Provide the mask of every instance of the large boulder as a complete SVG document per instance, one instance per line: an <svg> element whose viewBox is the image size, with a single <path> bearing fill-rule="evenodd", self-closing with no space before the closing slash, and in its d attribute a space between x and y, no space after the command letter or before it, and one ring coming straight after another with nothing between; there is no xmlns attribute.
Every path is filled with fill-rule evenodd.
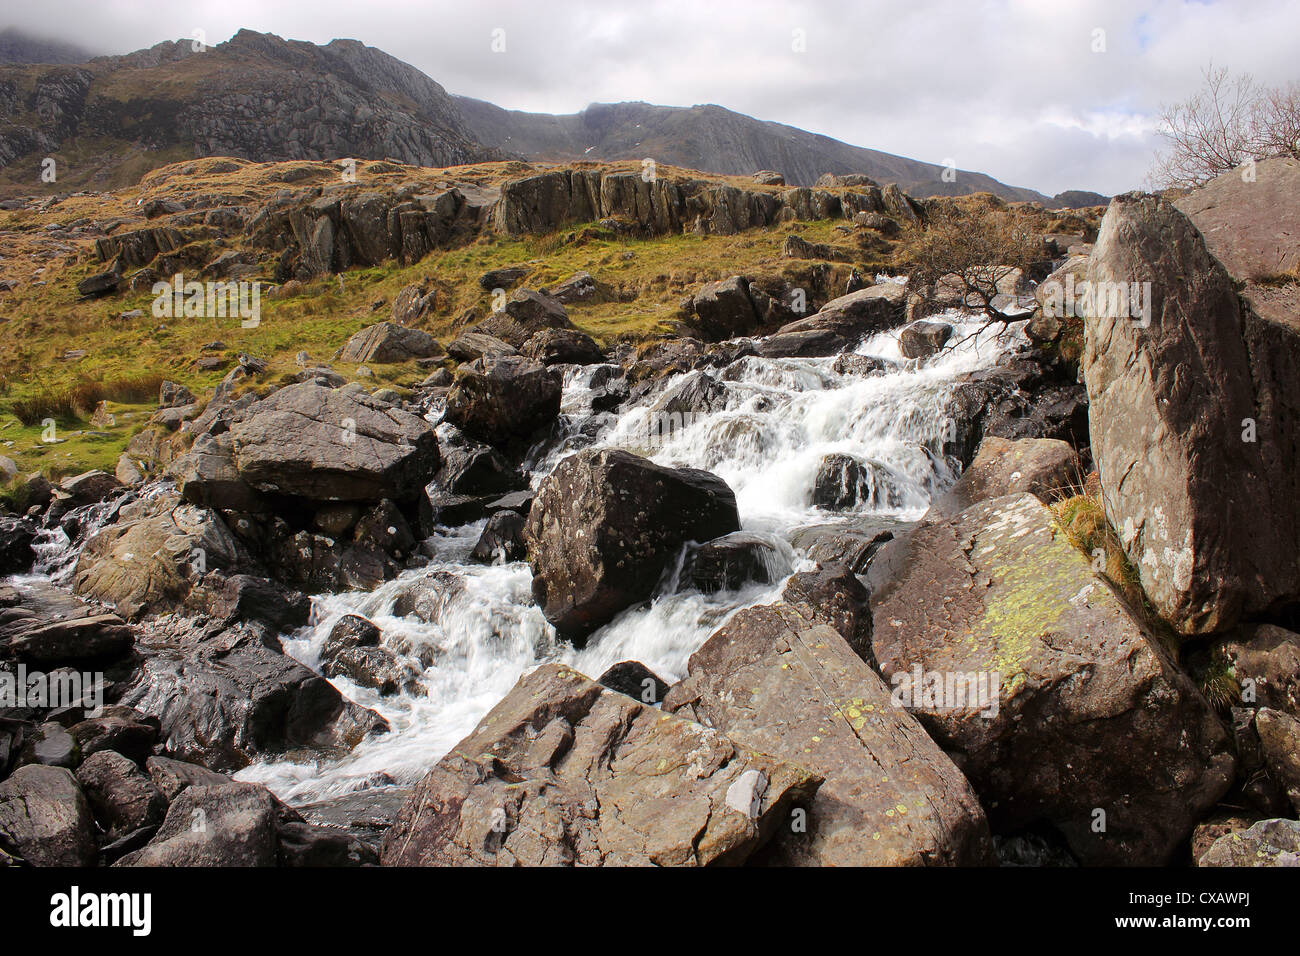
<svg viewBox="0 0 1300 956"><path fill-rule="evenodd" d="M154 613L166 613L182 607L202 575L210 571L250 567L252 560L246 549L214 511L181 501L175 492L138 500L123 507L117 522L105 527L89 540L78 557L72 583L77 593L112 605L123 618L136 619Z"/></svg>
<svg viewBox="0 0 1300 956"><path fill-rule="evenodd" d="M1300 419L1300 389L1295 381L1300 338L1294 310L1274 312L1239 294L1236 282L1252 276L1230 273L1188 216L1161 198L1132 194L1111 201L1086 273L1089 283L1106 283L1105 307L1092 307L1085 321L1084 375L1088 390L1092 452L1100 474L1106 512L1158 613L1182 634L1226 630L1245 615L1259 615L1300 597ZM1205 221L1218 223L1214 249L1236 268L1248 269L1258 258L1234 246L1260 239L1294 257L1297 239L1277 239L1300 206L1300 195L1280 196L1277 210L1255 210L1252 185L1224 190L1223 204L1245 202L1260 218L1252 223L1217 205ZM1142 289L1149 283L1146 311L1135 320L1128 309L1112 309L1109 290ZM1231 239L1238 228L1256 238Z"/></svg>
<svg viewBox="0 0 1300 956"><path fill-rule="evenodd" d="M6 780L0 783L0 859L7 855L35 866L89 866L94 864L96 856L94 821L91 809L75 777L66 769L36 765L27 765L18 769Z"/></svg>
<svg viewBox="0 0 1300 956"><path fill-rule="evenodd" d="M559 415L562 390L562 383L557 373L539 363L515 356L486 355L476 364L463 368L447 397L445 419L470 437L494 445L507 445L528 439L537 431L552 424Z"/></svg>
<svg viewBox="0 0 1300 956"><path fill-rule="evenodd" d="M996 831L1004 832L1043 823L1056 827L1079 859L1091 863L1157 864L1163 862L1231 785L1236 767L1228 733L1198 690L1132 617L1116 595L1059 532L1048 509L1030 494L1017 494L981 502L952 517L922 522L910 535L887 544L870 567L874 658L901 698L952 755L982 797Z"/></svg>
<svg viewBox="0 0 1300 956"><path fill-rule="evenodd" d="M354 388L331 389L310 381L280 389L258 403L231 430L234 459L240 477L254 489L321 501L393 499L400 502L414 499L439 463L435 429L422 419Z"/></svg>
<svg viewBox="0 0 1300 956"><path fill-rule="evenodd" d="M169 471L184 498L193 504L225 511L245 513L262 513L273 510L271 502L242 479L235 463L232 437L228 431L216 434L206 433L197 436L190 450L170 464Z"/></svg>
<svg viewBox="0 0 1300 956"><path fill-rule="evenodd" d="M388 729L383 718L343 697L329 682L283 652L265 631L245 625L222 628L175 620L150 628L137 645L146 657L133 684L124 695L121 702L159 720L168 755L221 771L239 770L260 755L313 747L342 755L370 734Z"/></svg>
<svg viewBox="0 0 1300 956"><path fill-rule="evenodd" d="M172 804L158 833L147 846L122 858L117 866L274 866L277 861L277 801L266 788L255 784L230 782L219 786L192 785L184 790Z"/></svg>
<svg viewBox="0 0 1300 956"><path fill-rule="evenodd" d="M906 316L907 289L900 283L886 282L853 292L827 302L818 312L809 317L788 323L777 330L781 334L816 331L833 333L854 342L867 334L886 330L902 324Z"/></svg>
<svg viewBox="0 0 1300 956"><path fill-rule="evenodd" d="M583 451L564 459L543 482L529 512L525 533L533 575L533 595L549 621L563 634L581 638L630 605L650 597L669 563L677 558L686 541L704 542L740 529L735 496L723 480L703 470L667 468L621 450Z"/></svg>
<svg viewBox="0 0 1300 956"><path fill-rule="evenodd" d="M546 664L526 676L415 788L385 838L381 860L384 865L644 865L681 866L741 864L785 823L796 803L810 799L820 779L802 768L738 746L720 734L606 688L560 664Z"/></svg>
<svg viewBox="0 0 1300 956"><path fill-rule="evenodd" d="M161 824L167 809L167 800L149 778L133 761L111 750L103 750L88 756L75 773L90 804L97 823L111 840L144 828Z"/></svg>
<svg viewBox="0 0 1300 956"><path fill-rule="evenodd" d="M436 357L445 353L442 347L427 333L417 329L404 327L392 322L384 322L364 328L351 337L341 350L338 357L340 361L352 363L371 363L388 364L404 362L412 359Z"/></svg>
<svg viewBox="0 0 1300 956"><path fill-rule="evenodd" d="M778 865L830 865L849 866L986 864L992 861L992 844L981 804L958 769L907 711L892 704L888 687L834 628L809 621L794 607L782 604L742 610L690 657L686 679L669 691L664 708L718 730L741 745L793 761L825 778L807 809L806 827L782 827L763 858Z"/></svg>
<svg viewBox="0 0 1300 956"><path fill-rule="evenodd" d="M1082 473L1077 453L1065 442L1053 439L1024 439L1016 441L990 436L981 442L975 458L953 487L932 503L927 518L957 514L976 502L1020 492L1027 492L1048 503L1065 496L1072 487L1082 485Z"/></svg>

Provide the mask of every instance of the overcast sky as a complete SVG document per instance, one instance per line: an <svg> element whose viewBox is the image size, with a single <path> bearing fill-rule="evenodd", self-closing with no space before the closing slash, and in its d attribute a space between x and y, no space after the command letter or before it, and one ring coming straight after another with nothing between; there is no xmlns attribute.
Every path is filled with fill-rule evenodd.
<svg viewBox="0 0 1300 956"><path fill-rule="evenodd" d="M1155 145L1155 114L1162 103L1184 98L1197 87L1210 61L1275 84L1300 79L1300 3L1295 0L817 0L675 0L631 2L616 0L179 0L159 4L121 0L46 0L22 6L9 2L0 22L106 53L123 53L204 30L209 43L220 42L242 27L320 43L339 37L362 40L418 67L450 91L481 98L507 108L544 112L575 112L591 102L639 100L668 105L711 103L896 154L988 173L1003 181L1052 194L1071 187L1111 194L1143 185ZM493 31L504 30L505 52L492 52Z"/></svg>

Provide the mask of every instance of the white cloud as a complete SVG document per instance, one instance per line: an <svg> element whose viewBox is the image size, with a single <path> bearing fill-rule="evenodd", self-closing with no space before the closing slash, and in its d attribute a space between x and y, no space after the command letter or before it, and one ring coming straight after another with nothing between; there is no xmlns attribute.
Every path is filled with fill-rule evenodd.
<svg viewBox="0 0 1300 956"><path fill-rule="evenodd" d="M518 109L572 113L589 103L636 99L675 106L709 102L867 146L936 163L951 157L962 167L1051 193L1074 187L1114 193L1142 185L1155 145L1154 116L1161 103L1184 97L1199 84L1201 70L1211 61L1274 83L1300 78L1294 59L1294 38L1300 34L1300 4L1284 0L1145 0L998 0L936 4L897 0L861 3L756 1L740 4L683 0L613 4L596 0L409 2L349 0L181 0L153 10L119 0L58 0L10 12L11 23L108 52L126 52L203 28L212 41L243 27L316 42L350 36L412 63L450 90ZM507 53L490 52L491 30L506 30ZM805 31L807 53L791 50L794 30ZM1098 30L1104 30L1105 52L1093 52Z"/></svg>

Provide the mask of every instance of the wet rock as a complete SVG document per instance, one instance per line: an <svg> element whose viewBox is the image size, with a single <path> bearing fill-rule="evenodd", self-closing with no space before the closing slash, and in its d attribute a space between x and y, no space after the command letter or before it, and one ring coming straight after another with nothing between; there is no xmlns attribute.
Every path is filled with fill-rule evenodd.
<svg viewBox="0 0 1300 956"><path fill-rule="evenodd" d="M475 561L491 564L525 560L527 549L524 534L525 518L517 512L506 510L500 510L491 515L478 541L471 552L471 558Z"/></svg>
<svg viewBox="0 0 1300 956"><path fill-rule="evenodd" d="M167 800L134 762L119 754L106 749L88 757L77 771L76 775L97 822L110 841L142 828L161 824L167 809Z"/></svg>
<svg viewBox="0 0 1300 956"><path fill-rule="evenodd" d="M552 424L559 414L562 385L558 375L540 364L516 356L485 356L479 369L468 367L462 369L447 398L445 419L471 438L493 445L505 445L526 440L539 430Z"/></svg>
<svg viewBox="0 0 1300 956"><path fill-rule="evenodd" d="M582 451L563 460L542 484L531 509L525 531L533 577L534 596L549 621L562 633L580 638L608 621L619 611L650 596L668 564L676 558L686 541L706 541L740 529L734 493L720 478L696 469L669 469L622 451Z"/></svg>
<svg viewBox="0 0 1300 956"><path fill-rule="evenodd" d="M6 780L0 783L0 851L34 866L89 866L94 864L96 853L93 816L86 798L72 773L65 769L45 766L25 766L18 769Z"/></svg>
<svg viewBox="0 0 1300 956"><path fill-rule="evenodd" d="M346 794L299 807L299 811L306 821L321 829L335 830L372 847L377 852L385 835L411 792L409 787L383 786Z"/></svg>
<svg viewBox="0 0 1300 956"><path fill-rule="evenodd" d="M808 526L797 529L791 534L791 543L795 549L803 552L810 559L825 567L840 565L857 574L865 573L875 555L883 545L913 527L907 523L859 517L851 524L831 524Z"/></svg>
<svg viewBox="0 0 1300 956"><path fill-rule="evenodd" d="M655 410L659 415L678 416L680 421L688 423L698 416L725 409L728 394L726 385L702 370L690 373L669 387L655 404Z"/></svg>
<svg viewBox="0 0 1300 956"><path fill-rule="evenodd" d="M831 300L812 316L789 323L778 330L780 334L815 331L834 334L851 342L855 343L867 334L886 330L902 324L906 316L907 290L899 283L882 283Z"/></svg>
<svg viewBox="0 0 1300 956"><path fill-rule="evenodd" d="M956 767L906 711L891 704L889 689L834 628L813 624L791 607L777 605L741 610L689 659L686 678L670 691L663 707L680 715L691 717L746 746L794 761L826 779L807 807L807 829L782 826L762 861L779 865L897 865L989 863L993 855L988 827L977 798Z"/></svg>
<svg viewBox="0 0 1300 956"><path fill-rule="evenodd" d="M215 619L232 624L241 621L255 621L265 624L279 632L290 631L307 624L311 611L311 600L305 595L266 578L245 574L236 574L225 578L211 589L211 596L207 602L208 613Z"/></svg>
<svg viewBox="0 0 1300 956"><path fill-rule="evenodd" d="M705 593L712 593L722 590L736 590L749 583L770 583L780 578L787 571L787 563L774 543L766 537L748 532L738 531L724 535L687 551L679 577L679 588L693 588Z"/></svg>
<svg viewBox="0 0 1300 956"><path fill-rule="evenodd" d="M401 660L390 650L380 644L381 631L371 622L356 615L345 615L332 629L321 651L321 672L328 677L345 677L360 685L377 690L382 697L415 688L420 674L409 664Z"/></svg>
<svg viewBox="0 0 1300 956"><path fill-rule="evenodd" d="M237 771L259 755L304 747L340 754L348 751L368 735L385 730L387 725L378 715L346 699L324 679L282 652L274 641L248 627L198 630L183 621L152 629L143 650L148 655L133 686L124 694L122 702L158 719L169 755L219 771Z"/></svg>
<svg viewBox="0 0 1300 956"><path fill-rule="evenodd" d="M804 329L777 333L759 340L756 346L757 353L765 358L822 357L840 354L852 346L853 340L830 329Z"/></svg>
<svg viewBox="0 0 1300 956"><path fill-rule="evenodd" d="M85 612L81 616L50 620L28 609L20 609L11 614L0 615L0 650L5 656L33 667L51 668L65 666L102 665L122 658L130 652L134 641L134 632L120 617L110 614L93 614L88 606L83 605L77 610Z"/></svg>
<svg viewBox="0 0 1300 956"><path fill-rule="evenodd" d="M0 575L24 573L30 569L35 557L32 545L38 532L35 523L28 519L9 516L0 516Z"/></svg>
<svg viewBox="0 0 1300 956"><path fill-rule="evenodd" d="M924 358L937 354L950 339L954 331L951 325L939 322L919 320L902 328L899 333L900 350L904 356L911 359Z"/></svg>
<svg viewBox="0 0 1300 956"><path fill-rule="evenodd" d="M870 568L874 655L882 674L905 693L905 702L952 755L979 793L998 832L1011 832L1042 822L1056 827L1084 863L1163 863L1233 782L1235 763L1226 729L1192 683L1145 632L1084 557L1058 534L1049 511L1031 495L1017 494L975 504L954 517L924 523L883 549ZM1099 809L1104 815L1105 831L1095 830Z"/></svg>
<svg viewBox="0 0 1300 956"><path fill-rule="evenodd" d="M596 681L603 686L633 698L645 704L656 704L662 701L670 686L639 661L623 661L611 666Z"/></svg>
<svg viewBox="0 0 1300 956"><path fill-rule="evenodd" d="M819 779L795 766L737 747L719 734L609 690L561 665L546 664L529 674L418 785L384 839L383 865L710 865L743 863L785 820L795 802L811 797Z"/></svg>
<svg viewBox="0 0 1300 956"><path fill-rule="evenodd" d="M440 467L427 487L420 507L420 528L422 536L426 537L433 533L437 525L454 526L480 519L501 496L520 492L527 487L527 480L503 455L488 445L469 440L455 433L442 444Z"/></svg>
<svg viewBox="0 0 1300 956"><path fill-rule="evenodd" d="M837 453L824 457L815 476L811 499L813 505L830 510L844 510L864 506L882 508L893 508L902 504L899 483L887 466L873 461L862 461L852 456Z"/></svg>

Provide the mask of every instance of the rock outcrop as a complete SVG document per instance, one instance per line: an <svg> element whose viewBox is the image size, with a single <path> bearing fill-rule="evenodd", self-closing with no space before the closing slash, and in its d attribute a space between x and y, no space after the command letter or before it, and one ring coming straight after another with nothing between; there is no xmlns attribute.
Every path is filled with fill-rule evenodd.
<svg viewBox="0 0 1300 956"><path fill-rule="evenodd" d="M1300 400L1294 376L1300 345L1294 310L1282 315L1259 306L1256 296L1239 296L1235 282L1251 276L1231 273L1190 218L1170 203L1152 196L1128 195L1112 200L1089 262L1087 281L1118 292L1120 310L1099 306L1086 318L1083 368L1088 390L1092 451L1100 473L1106 513L1141 578L1142 587L1162 617L1181 633L1194 634L1227 629L1244 615L1258 615L1300 598L1300 519L1293 504L1300 499ZM1257 261L1254 243L1262 238L1279 219L1296 215L1300 200L1293 191L1273 210L1239 220L1229 208L1256 187L1239 183L1243 188L1216 186L1215 196L1187 205L1202 215L1223 258L1242 271ZM1133 319L1128 292L1147 290L1144 313ZM1294 251L1295 239L1282 244Z"/></svg>
<svg viewBox="0 0 1300 956"><path fill-rule="evenodd" d="M524 677L463 741L434 767L407 800L384 841L381 860L384 865L625 865L697 866L742 864L787 821L796 804L812 797L820 778L793 764L739 747L722 735L611 690L559 664L546 664Z"/></svg>
<svg viewBox="0 0 1300 956"><path fill-rule="evenodd" d="M1201 694L1057 530L1047 509L1029 494L1015 494L978 503L952 517L924 522L908 535L886 545L870 568L874 655L885 678L965 772L989 810L995 833L1047 822L1060 831L1079 860L1092 863L1156 864L1164 862L1233 781L1235 762L1226 730Z"/></svg>
<svg viewBox="0 0 1300 956"><path fill-rule="evenodd" d="M826 778L806 810L806 828L782 827L763 856L766 862L781 865L953 865L990 863L993 847L979 801L957 768L905 710L891 703L889 689L834 628L810 622L792 606L780 604L741 611L690 657L687 678L670 690L663 707L712 727L743 745L794 762Z"/></svg>

